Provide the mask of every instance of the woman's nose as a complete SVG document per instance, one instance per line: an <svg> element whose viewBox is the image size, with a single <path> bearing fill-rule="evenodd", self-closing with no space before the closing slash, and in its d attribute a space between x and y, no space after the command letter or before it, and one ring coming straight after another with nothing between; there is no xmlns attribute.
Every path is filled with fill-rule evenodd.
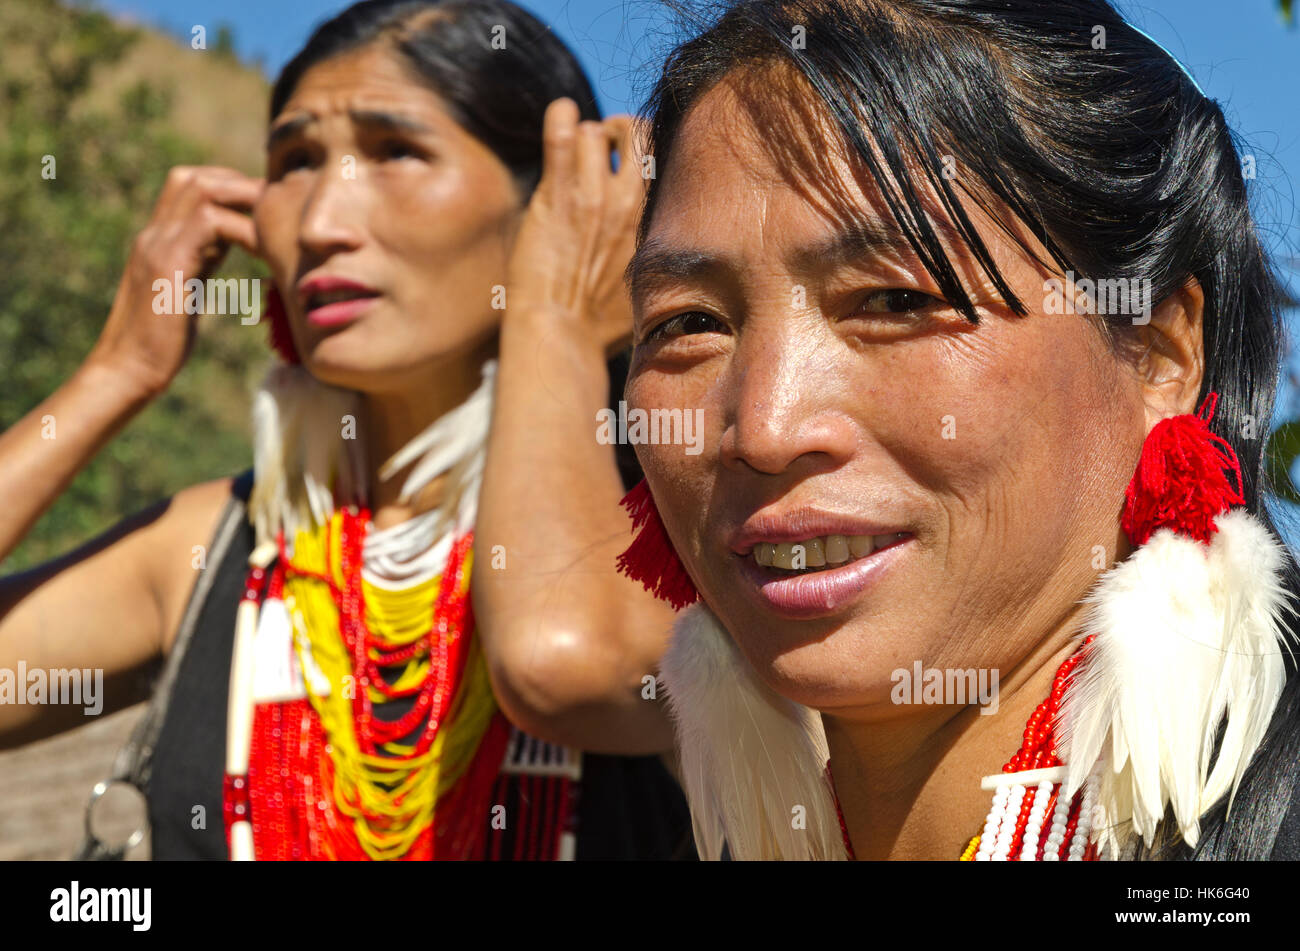
<svg viewBox="0 0 1300 951"><path fill-rule="evenodd" d="M725 426L719 447L724 466L742 466L767 474L779 474L805 462L815 467L841 463L851 457L858 440L853 407L844 404L847 398L831 347L808 326L743 341L735 352Z"/></svg>
<svg viewBox="0 0 1300 951"><path fill-rule="evenodd" d="M331 170L322 170L318 177L303 209L299 232L299 242L302 248L318 259L322 259L330 254L357 248L363 243L361 223L365 212L364 183L358 179L346 177L346 166L341 163Z"/></svg>

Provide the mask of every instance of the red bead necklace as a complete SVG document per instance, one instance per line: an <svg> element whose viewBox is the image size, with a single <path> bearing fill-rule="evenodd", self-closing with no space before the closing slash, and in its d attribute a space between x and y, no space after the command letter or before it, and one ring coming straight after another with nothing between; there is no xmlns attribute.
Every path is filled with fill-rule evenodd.
<svg viewBox="0 0 1300 951"><path fill-rule="evenodd" d="M467 556L473 544L472 531L453 541L427 630L411 644L396 644L369 629L361 572L363 549L370 511L346 509L340 513L339 565L342 582L293 563L286 553L283 535L277 540L281 555L270 575L267 597L282 598L286 574L293 573L325 582L338 608L339 634L351 658L356 689L351 702L357 745L365 754L381 754L397 763L428 752L453 701L463 669L473 623L472 604L464 584ZM320 718L308 699L257 705L254 716L248 776L227 781L227 820L253 815L258 859L367 859L351 818L340 813L335 802L334 766ZM423 829L403 859L464 858L479 856L484 846L484 813L510 734L508 722L498 712L480 741L467 774L439 800L434 823ZM422 655L429 656L429 666L418 684L402 689L392 687L383 676L381 669ZM370 687L387 699L415 697L410 711L392 720L376 717ZM398 753L383 747L418 730L425 725L411 751ZM259 602L266 572L254 568L246 586ZM384 817L365 815L366 820L382 828ZM326 527L326 552L333 542Z"/></svg>
<svg viewBox="0 0 1300 951"><path fill-rule="evenodd" d="M294 565L285 552L283 535L279 540L283 570L318 579L328 585L338 605L340 635L353 660L356 689L352 698L357 738L362 751L373 756L382 744L398 741L412 733L423 721L426 725L409 757L420 755L430 748L446 715L465 657L463 632L473 627L472 604L467 592L462 592L466 556L473 544L473 531L467 532L453 544L438 593L429 630L408 645L395 645L370 630L367 620L361 570L364 540L370 517L369 509L343 509L340 532L340 567L344 585L336 585L332 577ZM404 662L424 652L429 655L429 666L420 684L404 689L395 688L382 676L381 668ZM391 721L375 717L369 688L373 687L387 698L416 696L409 712Z"/></svg>

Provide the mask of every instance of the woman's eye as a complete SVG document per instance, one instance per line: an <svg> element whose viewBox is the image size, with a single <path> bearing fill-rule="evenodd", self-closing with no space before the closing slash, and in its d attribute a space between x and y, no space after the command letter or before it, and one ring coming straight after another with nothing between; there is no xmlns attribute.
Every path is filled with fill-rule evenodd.
<svg viewBox="0 0 1300 951"><path fill-rule="evenodd" d="M399 160L405 158L422 158L423 154L420 150L405 142L395 140L385 143L381 148L381 156L387 160Z"/></svg>
<svg viewBox="0 0 1300 951"><path fill-rule="evenodd" d="M307 167L311 161L306 149L295 149L286 153L274 163L275 177L278 177L301 168Z"/></svg>
<svg viewBox="0 0 1300 951"><path fill-rule="evenodd" d="M645 340L666 339L670 337L717 332L726 333L726 327L721 320L706 312L694 311L676 315L657 325L645 335Z"/></svg>
<svg viewBox="0 0 1300 951"><path fill-rule="evenodd" d="M855 313L875 313L880 314L918 312L941 301L937 298L923 292L907 289L888 289L872 292L866 296Z"/></svg>

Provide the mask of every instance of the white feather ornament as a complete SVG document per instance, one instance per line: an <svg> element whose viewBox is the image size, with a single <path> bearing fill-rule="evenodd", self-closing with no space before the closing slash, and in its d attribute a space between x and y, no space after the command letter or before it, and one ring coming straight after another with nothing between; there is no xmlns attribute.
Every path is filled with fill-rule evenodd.
<svg viewBox="0 0 1300 951"><path fill-rule="evenodd" d="M334 489L350 497L357 488L364 492L364 469L361 439L343 439L344 416L360 417L360 399L356 392L326 385L312 376L302 365L277 363L270 368L253 399L253 439L255 482L249 500L250 517L255 527L256 544L273 543L281 528L290 541L298 528L327 520L333 512Z"/></svg>
<svg viewBox="0 0 1300 951"><path fill-rule="evenodd" d="M1096 797L1107 818L1107 828L1097 830L1108 852L1116 855L1131 847L1133 835L1151 844L1169 806L1179 833L1191 847L1200 839L1199 817L1225 794L1234 792L1266 729L1286 678L1282 654L1288 635L1281 617L1293 611L1279 577L1286 553L1266 527L1244 509L1233 509L1216 518L1217 531L1208 546L1166 528L1157 531L1127 559L1104 574L1087 597L1083 636L1097 635L1075 671L1061 705L1058 746L1068 768L1067 795L1081 787L1096 764L1101 766ZM1220 723L1224 724L1223 742L1212 765L1213 741Z"/></svg>
<svg viewBox="0 0 1300 951"><path fill-rule="evenodd" d="M690 804L697 846L703 860L720 860L724 844L734 860L785 859L846 859L843 838L826 770L828 751L820 714L783 698L762 683L713 613L702 601L680 613L660 670L676 725L683 788Z"/></svg>
<svg viewBox="0 0 1300 951"><path fill-rule="evenodd" d="M254 485L248 505L258 544L273 542L281 529L290 549L297 529L326 522L334 513L336 499L368 498L360 395L355 391L330 386L316 379L302 365L277 363L269 369L253 400ZM417 539L424 547L452 524L472 524L484 462L493 401L496 360L484 363L480 384L465 402L445 413L410 441L382 466L378 477L385 480L414 461L399 498L403 503L444 471L450 473L447 499L435 509L396 528L400 540L387 539L385 550L394 556L399 548L409 556ZM357 429L345 439L343 426L350 415Z"/></svg>

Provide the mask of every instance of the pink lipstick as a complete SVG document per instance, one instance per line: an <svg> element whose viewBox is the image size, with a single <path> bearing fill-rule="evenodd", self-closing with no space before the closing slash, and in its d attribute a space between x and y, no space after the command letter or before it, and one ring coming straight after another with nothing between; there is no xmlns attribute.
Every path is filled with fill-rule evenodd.
<svg viewBox="0 0 1300 951"><path fill-rule="evenodd" d="M297 290L309 323L321 327L335 326L355 320L367 311L379 296L378 291L357 281L333 275L320 275L305 279L299 283Z"/></svg>

